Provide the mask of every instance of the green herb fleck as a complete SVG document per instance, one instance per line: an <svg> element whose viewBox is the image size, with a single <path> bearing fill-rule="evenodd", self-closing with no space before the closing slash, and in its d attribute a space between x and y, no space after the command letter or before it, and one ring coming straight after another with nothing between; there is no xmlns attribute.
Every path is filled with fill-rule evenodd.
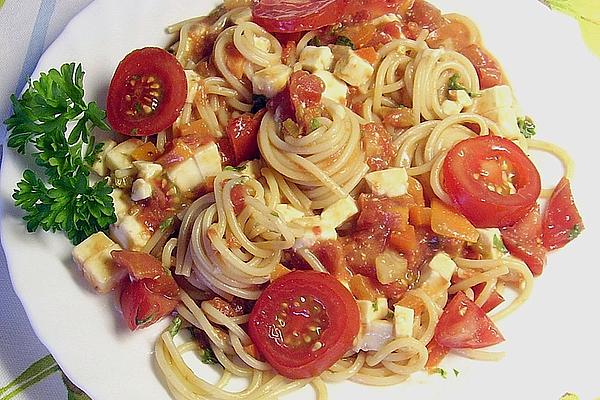
<svg viewBox="0 0 600 400"><path fill-rule="evenodd" d="M159 229L163 232L167 231L168 229L172 227L175 221L175 216L171 216L162 221L159 226Z"/></svg>
<svg viewBox="0 0 600 400"><path fill-rule="evenodd" d="M11 96L13 115L5 121L9 134L7 145L21 154L31 153L37 165L45 172L42 178L31 170L26 170L13 195L16 205L24 210L27 230L33 232L40 228L46 231L63 231L73 244L78 244L93 233L106 230L116 219L111 193L112 189L103 179L92 186L88 178L93 164L103 145L96 142L91 130L98 128L108 131L109 127L105 121L106 114L95 102L85 103L84 96L82 66L71 63L41 74L39 79L30 83L19 100L15 95Z"/></svg>
<svg viewBox="0 0 600 400"><path fill-rule="evenodd" d="M432 370L432 373L437 374L439 374L442 378L447 379L447 371L442 368L436 368Z"/></svg>
<svg viewBox="0 0 600 400"><path fill-rule="evenodd" d="M171 337L175 337L179 332L183 322L182 318L178 315L171 321L171 322L168 328L169 334L170 332Z"/></svg>
<svg viewBox="0 0 600 400"><path fill-rule="evenodd" d="M239 166L227 166L222 169L226 171L241 172L245 169L245 165L241 165Z"/></svg>
<svg viewBox="0 0 600 400"><path fill-rule="evenodd" d="M502 253L507 255L508 251L503 242L500 236L496 235L494 235L493 242L493 246Z"/></svg>
<svg viewBox="0 0 600 400"><path fill-rule="evenodd" d="M313 46L317 47L322 46L322 44L321 40L319 36L315 36L306 44L309 46Z"/></svg>
<svg viewBox="0 0 600 400"><path fill-rule="evenodd" d="M379 308L377 301L373 301L372 304L372 308L374 312L377 312Z"/></svg>
<svg viewBox="0 0 600 400"><path fill-rule="evenodd" d="M253 95L253 103L251 111L251 113L256 113L265 108L267 104L268 100L266 96L262 95Z"/></svg>
<svg viewBox="0 0 600 400"><path fill-rule="evenodd" d="M449 78L448 86L448 90L462 90L466 92L470 97L479 97L480 95L479 93L475 93L470 91L464 86L459 82L460 78L460 75L456 73Z"/></svg>
<svg viewBox="0 0 600 400"><path fill-rule="evenodd" d="M207 364L220 364L213 351L210 347L207 347L202 349L202 354L200 355L200 359L202 363Z"/></svg>
<svg viewBox="0 0 600 400"><path fill-rule="evenodd" d="M521 133L524 137L529 138L533 137L536 133L536 126L532 119L531 118L527 116L528 117L518 117L517 122Z"/></svg>
<svg viewBox="0 0 600 400"><path fill-rule="evenodd" d="M314 118L310 121L309 132L311 132L317 129L321 126L321 124L318 118Z"/></svg>
<svg viewBox="0 0 600 400"><path fill-rule="evenodd" d="M149 316L143 319L138 319L136 316L135 323L136 321L136 326L141 327L150 321L155 317L155 314L150 314Z"/></svg>
<svg viewBox="0 0 600 400"><path fill-rule="evenodd" d="M351 39L345 36L338 36L335 43L336 45L345 46L349 47L354 50L355 48L355 46Z"/></svg>
<svg viewBox="0 0 600 400"><path fill-rule="evenodd" d="M275 217L279 218L279 214L275 211L272 211L270 214Z"/></svg>
<svg viewBox="0 0 600 400"><path fill-rule="evenodd" d="M458 371L458 370L453 368L453 370L455 377L458 377L459 373L460 375L460 371Z"/></svg>
<svg viewBox="0 0 600 400"><path fill-rule="evenodd" d="M570 242L571 241L578 237L581 234L582 230L581 226L579 224L575 224L571 229L568 234L568 238Z"/></svg>

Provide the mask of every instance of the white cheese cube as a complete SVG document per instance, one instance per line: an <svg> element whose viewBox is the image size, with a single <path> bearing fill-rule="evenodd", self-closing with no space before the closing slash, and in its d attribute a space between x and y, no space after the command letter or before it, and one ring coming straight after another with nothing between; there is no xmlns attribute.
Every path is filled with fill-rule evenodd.
<svg viewBox="0 0 600 400"><path fill-rule="evenodd" d="M108 175L110 171L106 165L105 159L107 154L118 144L112 140L108 140L103 142L102 150L98 154L94 163L91 169L99 175L99 176L104 177Z"/></svg>
<svg viewBox="0 0 600 400"><path fill-rule="evenodd" d="M500 230L497 228L487 228L485 229L477 229L479 233L479 238L477 244L481 251L483 256L487 259L498 259L502 257L505 253L502 251L505 249Z"/></svg>
<svg viewBox="0 0 600 400"><path fill-rule="evenodd" d="M388 314L388 303L386 298L377 298L376 301L362 300L356 300L360 313L361 319L361 323L365 324L369 324L374 321L384 319Z"/></svg>
<svg viewBox="0 0 600 400"><path fill-rule="evenodd" d="M371 172L365 175L365 179L372 193L378 196L395 197L404 195L408 193L408 175L405 168L400 168L395 167L384 170Z"/></svg>
<svg viewBox="0 0 600 400"><path fill-rule="evenodd" d="M414 310L411 308L405 307L398 305L394 305L394 329L396 337L410 337L413 335L414 315Z"/></svg>
<svg viewBox="0 0 600 400"><path fill-rule="evenodd" d="M197 165L197 167L204 180L215 176L222 171L222 164L221 166L222 159L216 143L210 143L204 146L203 146L195 153L193 157Z"/></svg>
<svg viewBox="0 0 600 400"><path fill-rule="evenodd" d="M500 130L497 135L510 139L518 139L521 135L518 123L516 109L511 107L501 107L481 114L485 117L497 123Z"/></svg>
<svg viewBox="0 0 600 400"><path fill-rule="evenodd" d="M444 100L442 104L442 111L447 115L456 115L458 114L462 111L463 107L462 105L455 101L449 100Z"/></svg>
<svg viewBox="0 0 600 400"><path fill-rule="evenodd" d="M108 169L112 171L120 169L127 169L132 167L132 159L131 155L139 146L144 145L142 141L138 139L129 139L125 141L120 143L113 148L109 151L107 153L105 157L105 164Z"/></svg>
<svg viewBox="0 0 600 400"><path fill-rule="evenodd" d="M261 171L261 164L259 160L250 160L252 161L248 161L241 165L242 169L241 170L241 174L244 175L248 176L254 179L257 179L262 176Z"/></svg>
<svg viewBox="0 0 600 400"><path fill-rule="evenodd" d="M147 161L133 161L133 165L137 170L137 176L142 179L149 181L157 177L162 173L163 167L159 164Z"/></svg>
<svg viewBox="0 0 600 400"><path fill-rule="evenodd" d="M317 226L306 228L305 227L303 237L297 238L293 248L296 250L304 248L310 248L318 241L337 240L337 233L334 227L323 225L321 226Z"/></svg>
<svg viewBox="0 0 600 400"><path fill-rule="evenodd" d="M270 67L265 68L255 73L252 78L253 90L254 94L261 94L269 98L273 97L283 90L286 86L289 78L292 72L292 69L286 65L282 64L278 64Z"/></svg>
<svg viewBox="0 0 600 400"><path fill-rule="evenodd" d="M258 49L265 52L270 52L271 48L271 44L270 40L265 37L259 36L254 36L253 38L254 46Z"/></svg>
<svg viewBox="0 0 600 400"><path fill-rule="evenodd" d="M456 263L451 259L449 255L444 252L438 252L432 259L429 264L432 270L438 272L445 280L450 281L457 267Z"/></svg>
<svg viewBox="0 0 600 400"><path fill-rule="evenodd" d="M337 201L325 209L321 214L321 219L324 224L336 228L341 225L351 217L359 212L355 201L350 195Z"/></svg>
<svg viewBox="0 0 600 400"><path fill-rule="evenodd" d="M277 204L275 207L275 212L277 213L281 220L287 223L297 219L303 218L305 215L303 212L288 204Z"/></svg>
<svg viewBox="0 0 600 400"><path fill-rule="evenodd" d="M130 250L141 250L146 244L152 235L148 228L133 215L126 215L114 224L110 226L110 232L113 239L125 249Z"/></svg>
<svg viewBox="0 0 600 400"><path fill-rule="evenodd" d="M408 270L408 261L400 254L390 250L384 250L384 252L376 257L375 263L377 279L381 284L389 284L395 282L404 277L405 277Z"/></svg>
<svg viewBox="0 0 600 400"><path fill-rule="evenodd" d="M473 101L471 97L465 90L449 90L449 99L454 101L463 106L464 107L468 107L473 105Z"/></svg>
<svg viewBox="0 0 600 400"><path fill-rule="evenodd" d="M362 334L358 340L356 345L353 350L358 351L378 351L391 341L394 339L394 327L392 323L386 320L376 320L368 325L363 325Z"/></svg>
<svg viewBox="0 0 600 400"><path fill-rule="evenodd" d="M499 85L494 87L482 90L479 97L475 98L473 112L481 114L494 110L498 108L512 107L514 102L514 98L511 87L504 85Z"/></svg>
<svg viewBox="0 0 600 400"><path fill-rule="evenodd" d="M152 185L143 179L139 178L133 182L132 187L131 196L131 200L138 201L146 199L152 197Z"/></svg>
<svg viewBox="0 0 600 400"><path fill-rule="evenodd" d="M121 248L118 244L114 244L86 260L82 269L84 276L86 279L98 293L103 294L109 292L117 286L122 279L126 276L128 272L126 269L118 267L113 261L111 252L115 250L121 250Z"/></svg>
<svg viewBox="0 0 600 400"><path fill-rule="evenodd" d="M328 70L331 68L334 58L333 54L330 48L326 46L306 46L300 54L299 61L303 69L311 72L315 72L319 70Z"/></svg>
<svg viewBox="0 0 600 400"><path fill-rule="evenodd" d="M204 181L204 177L199 170L196 162L193 157L178 163L167 170L167 176L180 192L188 192L200 186Z"/></svg>
<svg viewBox="0 0 600 400"><path fill-rule="evenodd" d="M358 87L363 85L368 82L374 72L374 69L372 65L361 57L356 54L353 50L349 49L344 57L343 57L336 63L334 71L335 76L352 86Z"/></svg>
<svg viewBox="0 0 600 400"><path fill-rule="evenodd" d="M118 188L114 188L111 194L113 201L115 212L117 219L120 219L127 215L131 205L130 199L127 195L123 190Z"/></svg>
<svg viewBox="0 0 600 400"><path fill-rule="evenodd" d="M107 248L115 244L111 239L102 232L99 232L92 235L73 248L72 253L73 260L78 266L82 268L86 260Z"/></svg>
<svg viewBox="0 0 600 400"><path fill-rule="evenodd" d="M325 89L322 96L340 104L345 105L348 92L348 88L346 84L331 73L330 71L319 70L312 74L319 77L323 81L325 85Z"/></svg>

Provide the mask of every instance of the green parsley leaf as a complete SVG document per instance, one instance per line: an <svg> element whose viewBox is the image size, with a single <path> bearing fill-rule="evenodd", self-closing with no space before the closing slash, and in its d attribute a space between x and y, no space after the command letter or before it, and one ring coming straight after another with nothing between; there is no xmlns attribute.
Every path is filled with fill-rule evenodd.
<svg viewBox="0 0 600 400"><path fill-rule="evenodd" d="M493 242L493 246L502 253L505 254L509 253L508 252L508 250L505 246L502 240L498 235L494 235Z"/></svg>
<svg viewBox="0 0 600 400"><path fill-rule="evenodd" d="M175 337L179 332L183 322L182 318L178 315L171 321L171 322L168 328L169 334L170 332L171 337Z"/></svg>
<svg viewBox="0 0 600 400"><path fill-rule="evenodd" d="M536 126L532 119L529 117L518 117L517 122L521 133L524 137L529 138L533 137L536 133Z"/></svg>
<svg viewBox="0 0 600 400"><path fill-rule="evenodd" d="M92 129L110 130L105 121L106 114L94 102L88 103L84 102L83 75L82 66L71 63L41 74L39 79L30 83L20 99L12 95L13 115L5 121L9 134L7 145L21 154L31 153L37 166L43 170L45 176L41 177L31 170L26 170L13 195L16 205L25 211L24 219L30 233L40 228L47 231L63 231L74 245L96 232L106 230L116 219L111 195L112 189L104 180L91 185L89 178L91 167L102 148L102 144L97 144L92 133Z"/></svg>
<svg viewBox="0 0 600 400"><path fill-rule="evenodd" d="M173 225L175 221L175 216L170 216L172 217L167 218L160 223L159 228L162 232L165 232L166 231L173 226Z"/></svg>
<svg viewBox="0 0 600 400"><path fill-rule="evenodd" d="M265 108L267 104L268 100L266 96L262 95L253 95L253 103L251 111L251 113L256 113Z"/></svg>
<svg viewBox="0 0 600 400"><path fill-rule="evenodd" d="M571 241L578 237L581 234L582 230L581 226L579 224L575 224L571 229L568 234L568 238L570 242Z"/></svg>
<svg viewBox="0 0 600 400"><path fill-rule="evenodd" d="M241 172L245 169L245 165L242 165L238 166L227 166L223 168L223 170L228 171Z"/></svg>
<svg viewBox="0 0 600 400"><path fill-rule="evenodd" d="M432 373L437 374L439 374L442 378L447 379L447 371L442 368L436 368L432 370Z"/></svg>
<svg viewBox="0 0 600 400"><path fill-rule="evenodd" d="M460 74L456 73L449 78L448 86L448 90L462 90L466 92L470 97L478 97L481 95L478 93L470 92L468 89L459 82L460 78Z"/></svg>
<svg viewBox="0 0 600 400"><path fill-rule="evenodd" d="M458 377L459 373L460 375L460 371L458 371L458 370L453 368L453 370L455 377Z"/></svg>
<svg viewBox="0 0 600 400"><path fill-rule="evenodd" d="M35 362L12 381L5 386L0 387L0 399L8 399L16 396L50 375L59 370L59 368L54 359L51 355L48 355Z"/></svg>
<svg viewBox="0 0 600 400"><path fill-rule="evenodd" d="M351 39L345 36L337 36L335 44L338 45L350 47L353 50L355 50L355 46Z"/></svg>
<svg viewBox="0 0 600 400"><path fill-rule="evenodd" d="M378 307L379 307L377 302L375 301L373 301L372 304L372 308L374 312L377 312L378 311Z"/></svg>
<svg viewBox="0 0 600 400"><path fill-rule="evenodd" d="M202 363L207 364L220 364L213 351L210 347L207 347L202 349L202 354L200 355L200 359Z"/></svg>

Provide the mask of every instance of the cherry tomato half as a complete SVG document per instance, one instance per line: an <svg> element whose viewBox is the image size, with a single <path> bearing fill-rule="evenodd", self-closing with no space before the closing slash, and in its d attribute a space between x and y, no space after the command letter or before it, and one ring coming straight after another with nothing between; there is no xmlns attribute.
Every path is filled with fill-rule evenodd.
<svg viewBox="0 0 600 400"><path fill-rule="evenodd" d="M261 295L255 304L250 316L248 326L249 334L259 351L280 375L293 379L307 378L318 376L342 357L352 346L353 342L359 331L360 319L358 307L351 293L336 279L328 274L311 271L295 271L276 279Z"/></svg>
<svg viewBox="0 0 600 400"><path fill-rule="evenodd" d="M576 207L572 194L569 179L563 178L555 188L552 195L549 200L543 219L543 229L542 233L544 246L550 250L558 249L563 247L578 236L584 228L582 219Z"/></svg>
<svg viewBox="0 0 600 400"><path fill-rule="evenodd" d="M458 210L470 220L476 227L503 227L511 225L520 220L533 206L540 195L541 187L540 176L535 166L523 151L515 144L509 140L498 136L480 136L459 142L448 153L443 165L443 176L442 185Z"/></svg>
<svg viewBox="0 0 600 400"><path fill-rule="evenodd" d="M183 107L187 94L187 82L183 68L174 56L160 48L150 47L136 50L127 55L119 64L112 79L109 89L107 100L107 119L114 130L125 135L134 136L145 136L154 134L168 128L178 117Z"/></svg>
<svg viewBox="0 0 600 400"><path fill-rule="evenodd" d="M344 0L261 0L253 9L253 21L261 26L270 32L275 32L288 33L312 30L334 24L340 19L344 4Z"/></svg>
<svg viewBox="0 0 600 400"><path fill-rule="evenodd" d="M462 292L458 292L446 306L437 324L434 338L439 345L449 348L472 348L474 349L486 347L497 344L505 340L493 322L480 307L471 300Z"/></svg>

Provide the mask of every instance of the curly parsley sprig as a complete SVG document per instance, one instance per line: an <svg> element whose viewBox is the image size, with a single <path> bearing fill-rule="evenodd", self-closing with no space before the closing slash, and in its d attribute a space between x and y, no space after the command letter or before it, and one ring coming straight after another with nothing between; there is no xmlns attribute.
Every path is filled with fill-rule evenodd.
<svg viewBox="0 0 600 400"><path fill-rule="evenodd" d="M110 194L112 190L104 180L92 185L89 180L91 166L103 146L96 143L92 134L95 127L106 131L110 129L105 120L105 112L94 102L86 103L84 99L83 79L84 75L81 64L70 63L41 74L38 80L31 82L21 97L11 96L13 115L5 121L9 133L7 145L21 154L31 153L37 165L43 169L45 177L41 177L31 170L26 170L13 195L16 205L24 210L28 231L32 232L40 228L47 231L63 231L74 244L78 244L93 233L107 229L116 219L114 208Z"/></svg>

